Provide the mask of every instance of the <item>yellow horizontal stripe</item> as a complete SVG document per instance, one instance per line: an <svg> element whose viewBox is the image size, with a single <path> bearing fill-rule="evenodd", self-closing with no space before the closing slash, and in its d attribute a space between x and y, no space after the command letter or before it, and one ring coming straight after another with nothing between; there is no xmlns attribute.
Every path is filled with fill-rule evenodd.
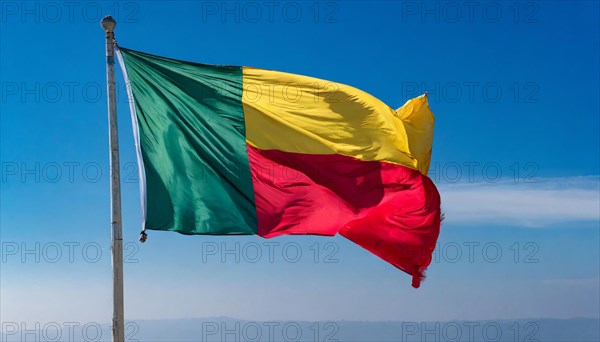
<svg viewBox="0 0 600 342"><path fill-rule="evenodd" d="M242 99L245 118L247 142L260 149L313 154L340 154L367 161L384 161L404 165L426 174L429 168L433 131L434 117L429 108L425 95L409 100L399 110L394 110L381 101L367 93L350 86L310 77L254 68L244 67L243 72L243 94Z"/></svg>

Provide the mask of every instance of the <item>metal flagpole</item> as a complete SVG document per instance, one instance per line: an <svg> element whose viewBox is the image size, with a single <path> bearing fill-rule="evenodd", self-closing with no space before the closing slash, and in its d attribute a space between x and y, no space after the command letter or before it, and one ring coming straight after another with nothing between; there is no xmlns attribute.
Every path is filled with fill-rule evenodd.
<svg viewBox="0 0 600 342"><path fill-rule="evenodd" d="M116 111L115 76L114 75L114 30L116 26L116 22L112 16L106 16L101 20L101 25L105 32L106 42L106 64L108 108L110 162L111 217L112 239L111 247L112 251L113 287L113 304L112 337L113 342L124 342L124 306L123 283L123 255L122 232L121 209L119 152L118 143L118 133Z"/></svg>

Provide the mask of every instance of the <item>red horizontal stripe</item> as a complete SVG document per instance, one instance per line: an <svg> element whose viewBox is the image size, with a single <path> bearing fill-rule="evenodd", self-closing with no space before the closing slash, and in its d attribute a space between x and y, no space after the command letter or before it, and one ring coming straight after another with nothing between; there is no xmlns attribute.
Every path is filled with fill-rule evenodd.
<svg viewBox="0 0 600 342"><path fill-rule="evenodd" d="M440 222L440 197L431 180L418 171L400 165L383 162L363 161L340 155L318 155L282 152L275 150L261 150L248 145L249 158L254 188L258 222L258 235L268 238L288 234L333 235L339 233L399 268L413 276L413 286L418 287L424 269L429 265L439 232Z"/></svg>

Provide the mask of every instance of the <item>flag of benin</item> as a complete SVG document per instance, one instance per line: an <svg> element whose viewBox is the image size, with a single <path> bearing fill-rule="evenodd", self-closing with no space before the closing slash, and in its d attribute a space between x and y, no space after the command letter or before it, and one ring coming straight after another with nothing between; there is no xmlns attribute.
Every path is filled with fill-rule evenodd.
<svg viewBox="0 0 600 342"><path fill-rule="evenodd" d="M171 59L120 48L117 52L128 86L139 165L144 229L173 231L185 234L235 235L254 234L267 238L285 234L342 235L413 276L413 286L418 287L423 276L423 270L430 264L440 227L440 198L435 186L427 176L430 160L434 121L425 96L412 99L395 111L373 96L350 86L309 77L255 68L199 64Z"/></svg>

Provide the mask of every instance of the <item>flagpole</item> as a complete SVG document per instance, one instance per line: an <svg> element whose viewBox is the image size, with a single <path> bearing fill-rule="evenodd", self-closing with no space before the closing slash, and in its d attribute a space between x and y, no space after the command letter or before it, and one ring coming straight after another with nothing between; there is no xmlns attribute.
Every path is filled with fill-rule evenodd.
<svg viewBox="0 0 600 342"><path fill-rule="evenodd" d="M116 101L114 67L114 30L116 23L112 16L106 16L101 20L101 25L105 32L106 42L106 64L108 111L109 137L110 159L110 182L111 226L112 244L111 242L112 258L113 280L113 304L112 337L113 342L124 342L124 306L123 283L123 253L120 186L120 175L117 118L116 115Z"/></svg>

